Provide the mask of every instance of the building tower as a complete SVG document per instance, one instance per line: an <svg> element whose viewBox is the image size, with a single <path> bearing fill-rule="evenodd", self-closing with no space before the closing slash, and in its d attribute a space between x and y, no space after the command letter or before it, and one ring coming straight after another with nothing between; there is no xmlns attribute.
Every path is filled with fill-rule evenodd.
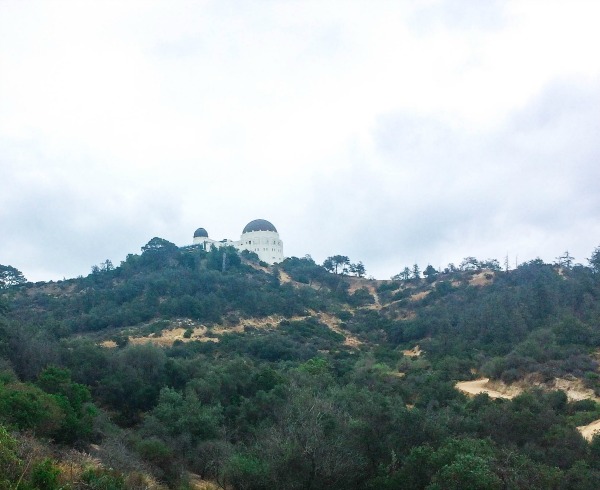
<svg viewBox="0 0 600 490"><path fill-rule="evenodd" d="M283 249L283 243L275 226L267 220L261 219L255 219L246 225L243 230L240 240L240 249L248 250L257 254L262 261L271 264L280 262L284 260Z"/></svg>

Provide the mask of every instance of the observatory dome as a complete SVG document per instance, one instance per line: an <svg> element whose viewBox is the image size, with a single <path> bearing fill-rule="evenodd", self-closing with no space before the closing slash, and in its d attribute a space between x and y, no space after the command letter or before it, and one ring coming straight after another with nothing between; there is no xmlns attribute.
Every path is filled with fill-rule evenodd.
<svg viewBox="0 0 600 490"><path fill-rule="evenodd" d="M247 224L244 228L242 234L259 231L269 231L277 233L277 230L273 224L266 220L262 219L255 219Z"/></svg>

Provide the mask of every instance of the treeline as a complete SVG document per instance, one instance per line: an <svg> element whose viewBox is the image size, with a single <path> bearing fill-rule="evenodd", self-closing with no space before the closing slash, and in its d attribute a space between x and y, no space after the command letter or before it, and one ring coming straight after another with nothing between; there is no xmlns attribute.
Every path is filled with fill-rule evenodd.
<svg viewBox="0 0 600 490"><path fill-rule="evenodd" d="M159 318L184 317L207 323L219 323L230 314L249 316L264 316L275 314L290 316L304 314L308 309L319 310L325 308L328 301L328 290L301 289L296 291L292 285L280 283L277 274L268 274L244 264L235 249L227 248L206 252L198 247L179 248L166 240L155 238L142 248L142 255L129 255L117 269L109 261L94 267L87 277L63 281L39 288L31 284L25 284L13 298L13 315L21 324L43 324L50 327L58 336L135 325Z"/></svg>

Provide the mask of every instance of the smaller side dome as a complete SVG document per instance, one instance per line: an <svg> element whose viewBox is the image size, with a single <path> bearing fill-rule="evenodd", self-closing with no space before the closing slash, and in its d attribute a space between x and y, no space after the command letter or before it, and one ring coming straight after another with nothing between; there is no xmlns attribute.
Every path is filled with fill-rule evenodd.
<svg viewBox="0 0 600 490"><path fill-rule="evenodd" d="M255 219L246 225L242 233L246 233L256 231L269 231L277 233L277 230L273 224L266 220L262 219Z"/></svg>
<svg viewBox="0 0 600 490"><path fill-rule="evenodd" d="M194 238L203 237L208 238L208 232L203 228L198 228L194 233Z"/></svg>

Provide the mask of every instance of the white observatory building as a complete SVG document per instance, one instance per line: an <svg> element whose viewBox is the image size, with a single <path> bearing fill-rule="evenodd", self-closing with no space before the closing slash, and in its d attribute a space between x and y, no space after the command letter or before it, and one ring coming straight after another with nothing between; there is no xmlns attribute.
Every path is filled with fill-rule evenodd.
<svg viewBox="0 0 600 490"><path fill-rule="evenodd" d="M219 248L223 246L233 246L239 251L247 250L256 253L261 261L271 264L277 263L284 260L283 249L283 243L275 226L267 220L261 219L255 219L246 225L243 230L239 241L234 241L227 239L218 241L210 238L205 228L199 228L195 231L193 239L193 244L200 244L207 251L213 248Z"/></svg>

